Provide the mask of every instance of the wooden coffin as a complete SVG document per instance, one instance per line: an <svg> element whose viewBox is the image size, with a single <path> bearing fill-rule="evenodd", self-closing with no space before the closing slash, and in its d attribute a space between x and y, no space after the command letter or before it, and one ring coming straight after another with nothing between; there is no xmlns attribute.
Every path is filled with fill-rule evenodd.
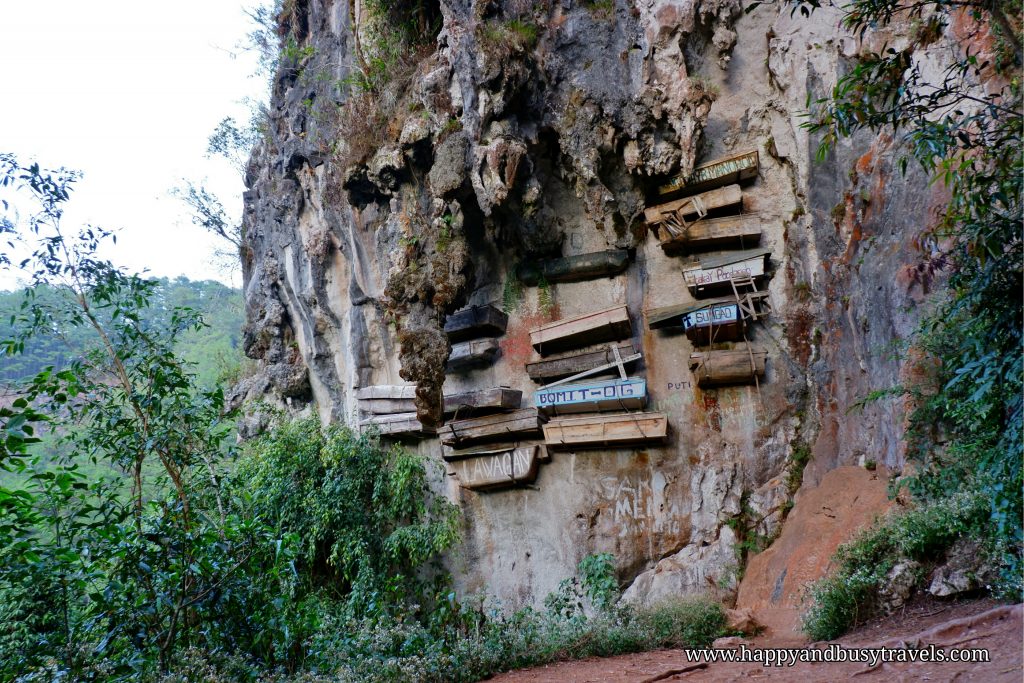
<svg viewBox="0 0 1024 683"><path fill-rule="evenodd" d="M424 427L418 420L414 412L389 415L380 415L364 420L359 423L362 430L376 428L382 436L391 436L395 437L402 436L423 438L435 435L435 431Z"/></svg>
<svg viewBox="0 0 1024 683"><path fill-rule="evenodd" d="M366 413L381 414L390 414L415 412L414 400L415 396L415 385L376 385L362 388L356 390L356 396L359 410Z"/></svg>
<svg viewBox="0 0 1024 683"><path fill-rule="evenodd" d="M444 413L463 417L517 409L521 406L522 392L505 387L496 387L484 389L450 394L446 394L444 398Z"/></svg>
<svg viewBox="0 0 1024 683"><path fill-rule="evenodd" d="M534 444L520 447L507 447L469 451L453 452L445 456L449 463L449 467L458 477L460 486L473 490L493 490L510 487L535 481L541 460L540 452L546 450L543 445Z"/></svg>
<svg viewBox="0 0 1024 683"><path fill-rule="evenodd" d="M446 364L447 370L459 371L476 367L481 367L493 363L499 354L500 348L498 340L494 338L485 338L467 341L452 345L451 353Z"/></svg>
<svg viewBox="0 0 1024 683"><path fill-rule="evenodd" d="M728 216L717 218L706 218L689 223L681 229L665 229L659 231L661 246L666 254L689 253L715 248L730 247L737 247L741 249L756 247L761 239L761 217L753 213L734 216Z"/></svg>
<svg viewBox="0 0 1024 683"><path fill-rule="evenodd" d="M541 432L541 426L546 418L535 408L526 408L511 412L448 422L440 431L442 444L453 446L461 446L482 442L515 439L524 439L538 436Z"/></svg>
<svg viewBox="0 0 1024 683"><path fill-rule="evenodd" d="M532 346L542 355L618 339L630 336L632 331L626 306L622 305L553 322L531 331L530 336Z"/></svg>
<svg viewBox="0 0 1024 683"><path fill-rule="evenodd" d="M595 350L580 352L526 364L526 369L530 379L536 382L549 382L567 377L615 362L614 353L607 347ZM620 358L626 358L635 354L634 346L630 343L616 345L619 351ZM629 360L626 364L634 362Z"/></svg>
<svg viewBox="0 0 1024 683"><path fill-rule="evenodd" d="M627 269L630 260L629 253L625 250L608 250L592 253L546 260L522 264L518 269L518 277L526 285L535 286L543 279L550 283L565 282L574 282L617 275Z"/></svg>
<svg viewBox="0 0 1024 683"><path fill-rule="evenodd" d="M704 213L721 209L739 209L742 204L742 191L738 185L728 185L728 186L645 209L644 213L647 224L661 236L662 241L676 235L683 235L688 224Z"/></svg>
<svg viewBox="0 0 1024 683"><path fill-rule="evenodd" d="M667 417L664 413L646 412L640 413L598 414L585 416L552 418L544 427L545 442L551 449L609 448L658 443L664 441L667 435Z"/></svg>
<svg viewBox="0 0 1024 683"><path fill-rule="evenodd" d="M682 325L687 337L695 344L707 344L741 339L745 330L745 325L738 302L727 302L713 303L684 314L682 318Z"/></svg>
<svg viewBox="0 0 1024 683"><path fill-rule="evenodd" d="M508 317L505 313L491 305L484 305L480 306L471 306L460 310L447 317L444 329L450 341L455 343L481 337L492 337L504 335L507 325Z"/></svg>
<svg viewBox="0 0 1024 683"><path fill-rule="evenodd" d="M616 378L559 385L555 387L538 389L534 394L534 403L540 410L557 414L600 411L605 410L636 410L645 406L647 397L646 380L637 378Z"/></svg>
<svg viewBox="0 0 1024 683"><path fill-rule="evenodd" d="M698 297L711 292L730 291L730 279L752 277L756 282L762 280L765 276L771 250L765 248L704 256L683 270L683 279L693 295Z"/></svg>
<svg viewBox="0 0 1024 683"><path fill-rule="evenodd" d="M764 377L767 352L760 350L737 349L725 351L714 351L690 354L690 366L699 387L710 387L754 383L756 378Z"/></svg>
<svg viewBox="0 0 1024 683"><path fill-rule="evenodd" d="M486 389L444 394L444 408L445 414L461 413L465 416L520 408L522 392L505 387L495 387ZM359 389L356 393L359 411L376 414L391 414L416 411L414 402L415 392L415 385L379 385Z"/></svg>
<svg viewBox="0 0 1024 683"><path fill-rule="evenodd" d="M658 188L658 194L663 195L680 192L690 194L757 177L759 162L757 149L699 164L688 176L678 175Z"/></svg>

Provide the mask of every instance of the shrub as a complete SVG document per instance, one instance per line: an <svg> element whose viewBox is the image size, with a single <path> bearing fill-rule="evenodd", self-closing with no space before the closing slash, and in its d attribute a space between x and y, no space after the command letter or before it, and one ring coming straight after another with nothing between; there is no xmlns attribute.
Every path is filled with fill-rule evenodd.
<svg viewBox="0 0 1024 683"><path fill-rule="evenodd" d="M914 560L926 565L935 565L943 559L946 550L960 537L981 538L993 549L997 541L987 523L988 502L981 494L965 492L900 513L890 515L879 524L840 547L834 558L837 568L832 575L814 584L809 593L812 603L804 618L803 629L812 640L829 640L838 637L877 613L879 591L891 569L902 559Z"/></svg>

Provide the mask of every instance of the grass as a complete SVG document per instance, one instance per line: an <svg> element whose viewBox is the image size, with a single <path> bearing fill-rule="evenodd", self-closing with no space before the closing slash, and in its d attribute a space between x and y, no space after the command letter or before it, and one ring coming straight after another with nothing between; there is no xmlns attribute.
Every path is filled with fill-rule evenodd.
<svg viewBox="0 0 1024 683"><path fill-rule="evenodd" d="M442 617L449 621L441 634L414 623L381 622L356 624L325 621L320 633L310 645L317 662L306 671L294 675L283 672L265 674L262 683L324 683L331 681L377 683L407 681L431 682L478 681L503 671L595 656L610 656L667 647L708 648L714 639L725 634L726 619L720 604L703 599L693 598L672 600L649 608L622 606L588 618L579 608L560 609L554 600L545 611L526 608L510 613L486 612L482 605L466 609L454 603ZM193 650L175 667L176 673L162 679L161 683L183 682L182 672L203 672L205 680L231 680L228 672L244 670L245 665L229 657L215 657ZM580 594L562 595L573 602ZM209 675L217 671L222 678Z"/></svg>

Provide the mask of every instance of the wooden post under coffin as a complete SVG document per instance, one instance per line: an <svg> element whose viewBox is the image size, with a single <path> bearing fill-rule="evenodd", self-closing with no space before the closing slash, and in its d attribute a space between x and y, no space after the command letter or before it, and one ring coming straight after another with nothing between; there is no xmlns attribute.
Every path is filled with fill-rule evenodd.
<svg viewBox="0 0 1024 683"><path fill-rule="evenodd" d="M646 412L637 413L600 414L575 417L562 417L552 418L544 427L545 443L552 449L612 448L661 443L667 438L667 417L664 413Z"/></svg>

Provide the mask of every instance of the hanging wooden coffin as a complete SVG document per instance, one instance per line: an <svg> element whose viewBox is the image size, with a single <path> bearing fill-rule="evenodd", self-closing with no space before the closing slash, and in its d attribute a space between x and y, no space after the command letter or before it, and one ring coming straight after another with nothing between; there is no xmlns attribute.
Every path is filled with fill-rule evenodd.
<svg viewBox="0 0 1024 683"><path fill-rule="evenodd" d="M666 254L690 253L715 248L731 247L746 248L756 247L760 241L762 221L758 215L751 214L715 218L706 218L688 223L685 228L674 230L661 230L659 234L661 246Z"/></svg>
<svg viewBox="0 0 1024 683"><path fill-rule="evenodd" d="M541 427L546 418L535 408L527 408L511 412L448 422L440 431L442 444L459 447L480 442L516 439L525 439L538 436L541 432Z"/></svg>
<svg viewBox="0 0 1024 683"><path fill-rule="evenodd" d="M690 366L699 387L712 387L730 385L751 384L755 382L755 378L762 378L765 373L766 352L762 350L735 349L727 351L714 351L690 354Z"/></svg>
<svg viewBox="0 0 1024 683"><path fill-rule="evenodd" d="M456 393L449 393L444 396L444 414L460 413L467 416L520 408L522 392L505 387L490 388ZM379 385L358 389L356 393L359 410L364 413L381 414L392 414L410 412L415 412L415 385Z"/></svg>
<svg viewBox="0 0 1024 683"><path fill-rule="evenodd" d="M545 443L552 449L610 448L662 443L667 435L667 416L661 412L601 414L573 417L564 417L552 418L544 427Z"/></svg>
<svg viewBox="0 0 1024 683"><path fill-rule="evenodd" d="M614 276L626 270L630 260L629 253L625 250L607 250L598 252L546 260L522 264L518 270L518 276L523 283L530 286L535 286L543 279L550 283L583 281L597 278Z"/></svg>
<svg viewBox="0 0 1024 683"><path fill-rule="evenodd" d="M444 398L444 410L446 415L455 414L463 417L517 409L521 406L522 392L505 387L496 387L450 394L446 394Z"/></svg>
<svg viewBox="0 0 1024 683"><path fill-rule="evenodd" d="M626 306L617 306L553 322L531 331L530 336L532 346L542 355L553 353L583 346L630 337L632 331Z"/></svg>
<svg viewBox="0 0 1024 683"><path fill-rule="evenodd" d="M359 410L364 413L381 414L391 414L415 412L416 408L414 403L415 385L376 385L357 389L356 394Z"/></svg>
<svg viewBox="0 0 1024 683"><path fill-rule="evenodd" d="M645 209L644 213L646 222L650 228L658 233L662 241L684 235L686 226L709 211L730 209L737 210L742 206L742 192L739 186L734 184L692 196L672 201Z"/></svg>
<svg viewBox="0 0 1024 683"><path fill-rule="evenodd" d="M449 452L444 457L449 463L449 468L458 477L460 486L473 490L490 491L535 482L541 459L540 453L546 449L543 445L534 444L520 447L505 447L494 449Z"/></svg>
<svg viewBox="0 0 1024 683"><path fill-rule="evenodd" d="M447 370L458 371L489 365L494 362L500 352L500 346L498 340L493 338L485 338L483 339L476 339L452 345L451 353L446 364Z"/></svg>
<svg viewBox="0 0 1024 683"><path fill-rule="evenodd" d="M697 262L683 270L683 278L692 294L699 297L707 293L718 291L728 291L730 287L730 279L748 276L758 282L764 278L771 249L758 249L734 252L700 258Z"/></svg>
<svg viewBox="0 0 1024 683"><path fill-rule="evenodd" d="M698 165L689 176L677 176L658 188L658 193L662 195L680 192L689 194L757 177L758 171L758 154L756 150L742 153L718 159Z"/></svg>
<svg viewBox="0 0 1024 683"><path fill-rule="evenodd" d="M484 305L480 306L471 306L460 310L447 317L444 329L450 341L455 343L481 337L493 337L503 335L507 328L508 317L505 313L491 305Z"/></svg>
<svg viewBox="0 0 1024 683"><path fill-rule="evenodd" d="M425 428L418 420L415 412L389 415L379 415L360 422L360 427L364 430L375 427L382 436L391 436L396 437L403 436L421 438L435 436L435 430Z"/></svg>
<svg viewBox="0 0 1024 683"><path fill-rule="evenodd" d="M707 344L717 342L734 341L742 338L745 325L740 313L739 305L735 301L727 303L715 303L686 313L682 318L682 325L687 337L696 344Z"/></svg>
<svg viewBox="0 0 1024 683"><path fill-rule="evenodd" d="M596 350L577 352L562 356L526 364L526 369L530 379L536 382L550 382L613 363L616 359L614 354L607 346ZM624 359L635 355L634 346L630 343L616 345L620 358ZM635 361L624 361L626 365Z"/></svg>
<svg viewBox="0 0 1024 683"><path fill-rule="evenodd" d="M541 410L557 414L609 410L632 410L642 408L646 403L647 396L645 379L629 378L564 384L550 388L544 388L534 392L534 404Z"/></svg>

